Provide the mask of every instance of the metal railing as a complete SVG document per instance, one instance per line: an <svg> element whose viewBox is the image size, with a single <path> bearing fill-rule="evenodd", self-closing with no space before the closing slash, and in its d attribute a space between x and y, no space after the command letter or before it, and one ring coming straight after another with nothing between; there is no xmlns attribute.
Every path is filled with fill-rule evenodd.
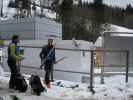
<svg viewBox="0 0 133 100"><path fill-rule="evenodd" d="M123 67L121 66L125 67L125 76L126 74L125 82L128 82L128 78L129 62L129 51L127 50L92 50L78 49L62 48L55 48L56 50L61 51L69 51L78 52L83 51L81 52L86 52L90 53L90 58L88 59L88 63L90 60L90 71L87 72L77 71L64 70L56 69L53 71L64 72L71 73L75 73L86 74L90 76L90 81L89 85L90 85L89 87L91 92L94 93L95 93L94 88L93 90L94 85L93 87L94 79L94 73L95 75L94 69L96 66L96 61L95 56L96 58L96 53L100 53L99 52L103 54L102 57L103 57L103 61L101 65L99 66L102 70L103 72L101 72L102 79L104 78L104 68L107 67L113 67L113 66L117 67L115 66L119 67L117 66ZM106 57L108 56L107 53L121 53L125 55L125 56L122 56L122 58L124 57L125 59L125 65L114 64L110 65L112 64L108 65L104 63L107 63L104 61L107 61ZM27 48L34 49L40 49L43 47L39 46L26 46L23 45L19 46L24 48L25 49L29 49ZM23 65L22 67L24 67L34 69L39 69L39 66L38 68L34 66L30 65L32 66ZM7 49L7 45L6 45L3 47Z"/></svg>

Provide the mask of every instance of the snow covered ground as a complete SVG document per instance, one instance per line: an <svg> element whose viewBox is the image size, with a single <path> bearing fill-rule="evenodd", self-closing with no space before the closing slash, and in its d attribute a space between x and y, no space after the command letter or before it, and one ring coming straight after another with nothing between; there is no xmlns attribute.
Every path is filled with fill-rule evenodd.
<svg viewBox="0 0 133 100"><path fill-rule="evenodd" d="M52 82L52 87L51 89L47 89L47 92L44 92L40 95L42 96L32 96L30 93L30 89L25 93L19 93L16 91L12 91L8 89L8 83L9 79L8 77L0 76L0 96L5 98L5 100L9 100L10 95L11 95L15 94L23 100L36 100L38 99L43 100L45 97L45 100L133 100L133 77L129 77L129 82L127 83L125 83L125 76L117 76L105 77L105 84L100 84L100 78L98 77L95 78L94 83L94 89L96 93L93 95L88 88L89 84L77 83L72 82L68 81L60 80L56 80L53 84Z"/></svg>

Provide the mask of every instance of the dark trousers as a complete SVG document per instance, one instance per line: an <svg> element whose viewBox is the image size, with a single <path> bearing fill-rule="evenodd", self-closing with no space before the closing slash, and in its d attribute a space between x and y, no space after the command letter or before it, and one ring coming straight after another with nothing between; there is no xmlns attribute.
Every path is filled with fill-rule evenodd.
<svg viewBox="0 0 133 100"><path fill-rule="evenodd" d="M45 76L45 80L46 84L49 84L50 80L52 81L53 81L53 63L52 62L48 62L46 61L45 65L45 69L44 67L46 73ZM50 78L51 78L52 79L50 79Z"/></svg>
<svg viewBox="0 0 133 100"><path fill-rule="evenodd" d="M9 84L9 88L15 88L17 83L16 82L16 77L17 77L21 76L20 71L20 70L19 66L17 66L15 61L10 61L8 60L7 62L10 69L11 73Z"/></svg>

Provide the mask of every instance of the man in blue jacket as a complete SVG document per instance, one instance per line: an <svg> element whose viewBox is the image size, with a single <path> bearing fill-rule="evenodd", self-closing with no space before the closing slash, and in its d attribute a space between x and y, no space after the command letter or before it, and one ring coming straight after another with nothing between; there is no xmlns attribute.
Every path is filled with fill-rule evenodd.
<svg viewBox="0 0 133 100"><path fill-rule="evenodd" d="M53 81L53 65L55 62L55 49L53 43L53 39L48 39L48 44L42 48L42 50L40 54L41 62L42 60L42 65L39 67L43 68L41 67L44 66L44 69L46 73L45 76L45 80L44 81L48 88L50 88L50 81L52 81ZM50 76L51 76L51 80L50 80Z"/></svg>

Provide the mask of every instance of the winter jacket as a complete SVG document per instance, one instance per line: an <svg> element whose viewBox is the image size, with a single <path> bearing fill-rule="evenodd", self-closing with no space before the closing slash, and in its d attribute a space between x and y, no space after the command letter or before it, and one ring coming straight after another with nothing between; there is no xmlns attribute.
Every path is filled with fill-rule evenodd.
<svg viewBox="0 0 133 100"><path fill-rule="evenodd" d="M46 61L53 62L55 62L55 48L53 48L53 46L50 47L47 45L43 47L41 53L40 51L40 56L41 60L46 59Z"/></svg>
<svg viewBox="0 0 133 100"><path fill-rule="evenodd" d="M21 60L22 57L18 55L18 50L16 49L18 49L16 44L14 43L10 43L10 45L8 47L8 60L10 61L14 61Z"/></svg>

